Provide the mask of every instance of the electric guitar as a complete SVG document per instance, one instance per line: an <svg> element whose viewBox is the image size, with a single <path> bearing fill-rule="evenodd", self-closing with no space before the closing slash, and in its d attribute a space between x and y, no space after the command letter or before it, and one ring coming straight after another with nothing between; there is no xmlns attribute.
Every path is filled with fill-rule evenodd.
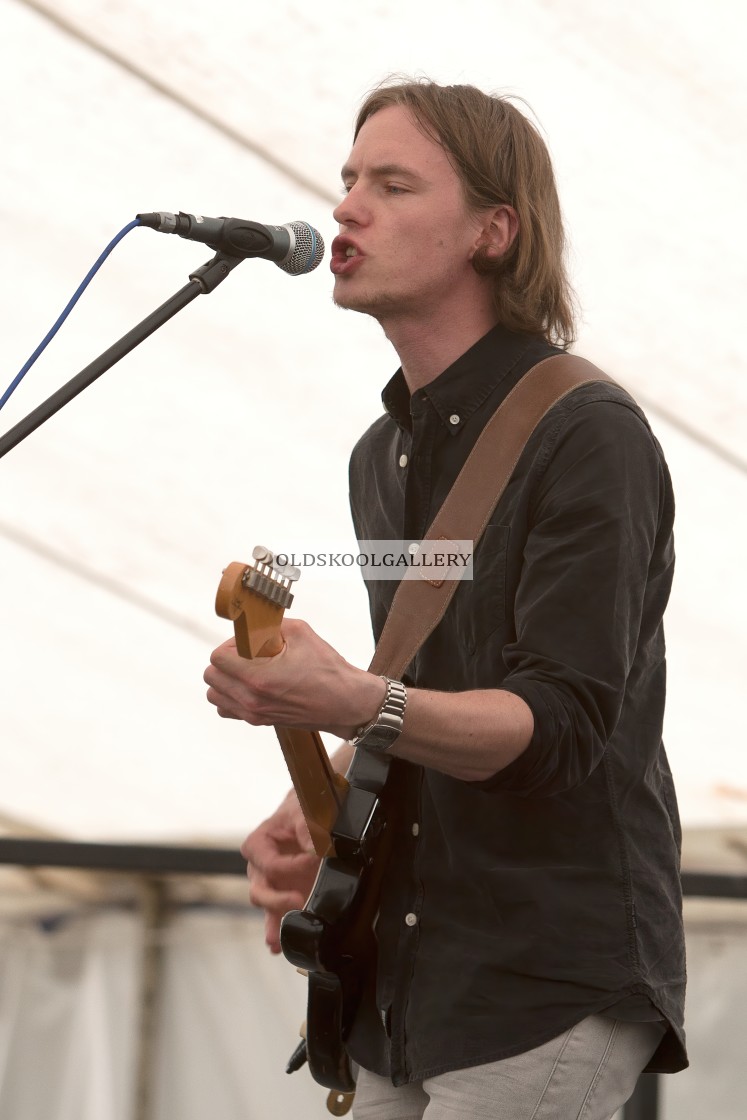
<svg viewBox="0 0 747 1120"><path fill-rule="evenodd" d="M345 1043L367 986L374 985L376 970L376 941L374 929L381 881L388 860L392 829L387 827L386 786L391 760L385 756L359 750L345 778L334 772L319 732L279 727L275 729L317 854L323 861L305 908L285 914L281 928L281 948L288 961L309 975L305 1048L301 1060L292 1057L293 1069L307 1059L313 1079L331 1090L327 1108L341 1116L350 1106L355 1087ZM291 588L299 569L277 566L270 551L257 546L251 564L231 563L224 571L216 599L217 614L233 621L238 653L243 657L274 656L282 650L281 621L293 598Z"/></svg>

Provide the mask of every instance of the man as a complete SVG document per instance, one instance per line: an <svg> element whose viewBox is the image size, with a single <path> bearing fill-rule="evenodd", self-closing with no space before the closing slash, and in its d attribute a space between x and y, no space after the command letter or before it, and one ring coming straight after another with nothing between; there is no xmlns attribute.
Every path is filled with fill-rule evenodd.
<svg viewBox="0 0 747 1120"><path fill-rule="evenodd" d="M615 384L597 383L576 390L548 414L531 438L475 552L474 581L461 584L443 620L408 668L403 728L389 750L399 761L395 855L386 871L379 915L377 997L382 1037L353 1042L350 1055L359 1065L355 1120L494 1118L501 1120L608 1120L630 1094L642 1068L672 1072L686 1065L683 1028L684 951L678 869L679 829L671 777L661 741L665 681L662 621L673 569L671 485L661 451L636 403ZM383 394L386 412L359 441L351 460L351 506L359 539L422 538L487 420L526 371L570 342L571 302L562 262L563 232L551 163L539 133L511 103L468 88L407 81L373 91L359 113L352 151L342 171L345 197L334 213L341 230L331 249L335 302L377 318L402 362ZM349 664L304 623L288 620L283 654L263 663L244 662L229 641L215 652L205 678L218 713L250 723L318 728L345 739L335 763L344 772L354 750L370 750L371 732L388 694L386 681ZM291 796L245 843L254 901L267 910L267 943L278 952L279 917L303 902L315 868L295 797ZM395 584L368 582L372 622L379 637Z"/></svg>

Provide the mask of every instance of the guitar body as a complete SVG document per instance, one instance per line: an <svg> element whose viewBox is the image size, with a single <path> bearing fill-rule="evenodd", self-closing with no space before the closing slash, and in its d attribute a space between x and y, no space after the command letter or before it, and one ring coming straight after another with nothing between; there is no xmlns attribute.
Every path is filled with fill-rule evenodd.
<svg viewBox="0 0 747 1120"><path fill-rule="evenodd" d="M381 882L390 855L392 828L386 817L391 760L386 756L359 751L347 774L349 789L332 832L337 854L323 860L315 883L304 909L286 913L281 926L281 946L286 959L308 973L306 1047L310 1073L319 1084L340 1092L353 1092L354 1084L345 1045L365 992L375 986L377 951L375 928Z"/></svg>

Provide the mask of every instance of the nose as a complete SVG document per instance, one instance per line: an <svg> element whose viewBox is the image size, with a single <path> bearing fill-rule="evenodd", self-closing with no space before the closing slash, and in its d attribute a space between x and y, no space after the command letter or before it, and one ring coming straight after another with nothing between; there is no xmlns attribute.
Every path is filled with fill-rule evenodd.
<svg viewBox="0 0 747 1120"><path fill-rule="evenodd" d="M340 226L361 225L368 221L368 216L359 183L355 184L349 188L341 201L333 211L333 218Z"/></svg>

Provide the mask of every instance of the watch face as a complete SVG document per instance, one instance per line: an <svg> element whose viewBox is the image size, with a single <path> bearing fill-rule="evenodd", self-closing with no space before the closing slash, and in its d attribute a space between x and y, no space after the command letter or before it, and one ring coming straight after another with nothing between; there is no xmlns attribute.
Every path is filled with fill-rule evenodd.
<svg viewBox="0 0 747 1120"><path fill-rule="evenodd" d="M360 747L375 751L383 751L389 748L402 731L402 721L407 699L406 689L402 682L387 680L387 695L383 706L376 719L364 729L353 739L353 746Z"/></svg>
<svg viewBox="0 0 747 1120"><path fill-rule="evenodd" d="M384 726L374 726L362 736L357 745L373 750L386 750L395 741L399 734L398 730Z"/></svg>

